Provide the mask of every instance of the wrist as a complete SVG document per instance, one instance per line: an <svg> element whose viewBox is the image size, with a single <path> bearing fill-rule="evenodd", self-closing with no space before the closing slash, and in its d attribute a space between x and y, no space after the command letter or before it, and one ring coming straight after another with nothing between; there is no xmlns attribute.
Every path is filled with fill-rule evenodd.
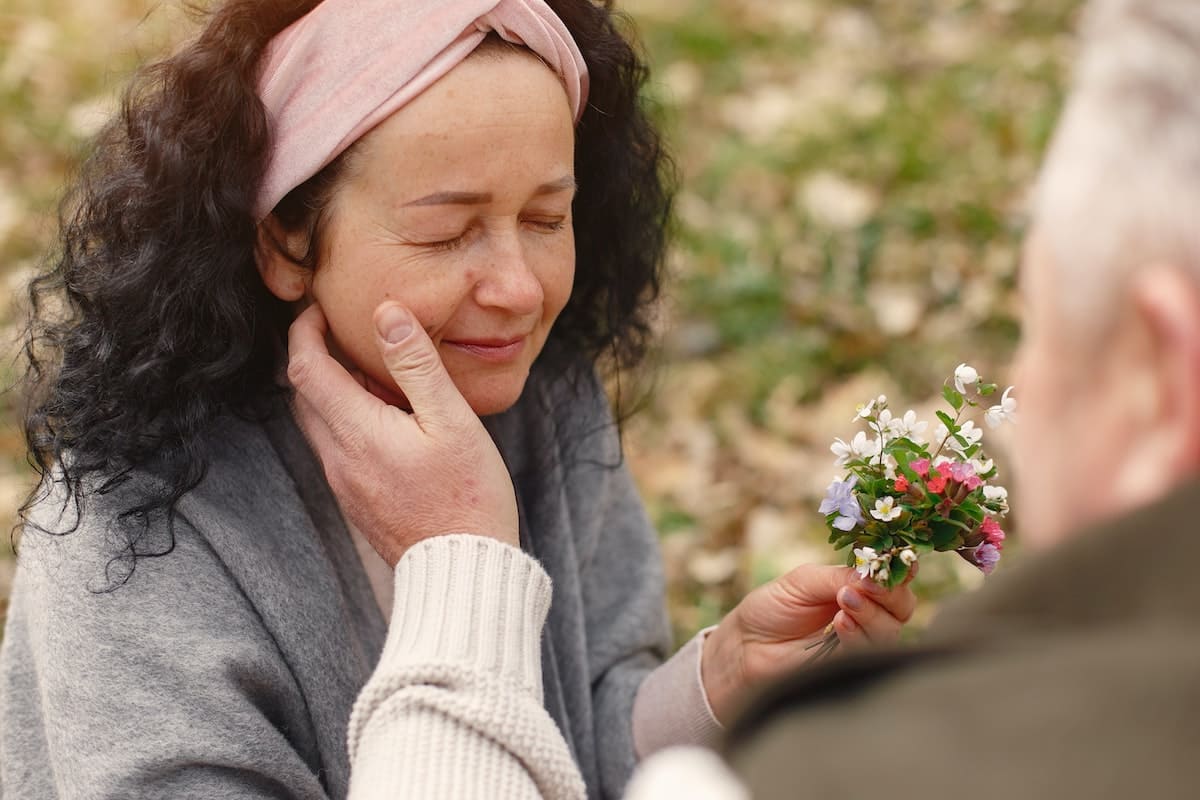
<svg viewBox="0 0 1200 800"><path fill-rule="evenodd" d="M701 683L714 717L723 726L728 725L737 696L743 683L742 676L743 669L741 641L735 616L737 612L735 608L704 638L701 654Z"/></svg>

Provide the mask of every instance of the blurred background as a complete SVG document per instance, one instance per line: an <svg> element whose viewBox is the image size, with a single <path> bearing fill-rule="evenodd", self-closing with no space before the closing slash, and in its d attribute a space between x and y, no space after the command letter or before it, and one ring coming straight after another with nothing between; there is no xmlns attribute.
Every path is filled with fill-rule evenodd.
<svg viewBox="0 0 1200 800"><path fill-rule="evenodd" d="M834 436L851 437L855 406L883 392L898 412L913 408L930 420L944 380L962 360L1003 384L1018 335L1015 285L1025 197L1055 121L1069 73L1079 0L618 0L642 39L654 72L648 98L663 122L682 175L669 283L659 319L662 346L640 382L648 391L640 411L624 425L628 456L660 533L668 572L672 618L681 637L715 621L749 589L803 562L837 562L816 507L835 471L829 446ZM111 109L133 65L162 53L193 30L182 0L0 0L0 388L13 383L20 298L54 234L54 208L66 177ZM19 396L0 393L0 526L9 531L31 481L18 424ZM922 561L920 626L946 594L971 588L980 578L954 555L945 554ZM13 572L12 552L0 544L0 613ZM988 435L990 449L1007 477L1002 437Z"/></svg>

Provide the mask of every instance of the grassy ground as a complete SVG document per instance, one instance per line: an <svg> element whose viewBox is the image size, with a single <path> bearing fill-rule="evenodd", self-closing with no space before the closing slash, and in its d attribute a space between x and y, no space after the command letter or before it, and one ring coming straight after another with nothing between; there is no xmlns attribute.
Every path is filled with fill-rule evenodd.
<svg viewBox="0 0 1200 800"><path fill-rule="evenodd" d="M1078 0L875 0L625 0L656 70L650 94L669 133L683 177L670 285L661 315L663 341L649 406L627 427L630 458L663 539L675 622L682 635L713 620L749 587L806 560L831 560L814 506L833 472L828 441L854 431L848 421L856 404L880 392L920 409L930 407L942 380L959 361L969 360L999 380L1017 337L1014 285L1024 198L1060 103ZM0 293L16 295L45 247L61 182L133 64L188 31L178 4L132 0L0 0ZM0 521L9 520L28 483L10 394L0 396ZM921 583L932 600L974 578L948 557L926 566ZM13 339L15 311L0 311L4 343ZM11 358L0 359L0 380L12 380ZM0 597L12 567L0 559Z"/></svg>

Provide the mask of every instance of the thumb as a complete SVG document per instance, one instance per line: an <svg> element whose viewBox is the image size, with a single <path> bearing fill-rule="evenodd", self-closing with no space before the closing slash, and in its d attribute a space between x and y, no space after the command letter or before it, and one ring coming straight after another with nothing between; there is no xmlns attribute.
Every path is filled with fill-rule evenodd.
<svg viewBox="0 0 1200 800"><path fill-rule="evenodd" d="M847 583L854 571L847 567L811 565L801 565L782 576L778 582L786 601L797 606L819 606L835 604L838 591Z"/></svg>
<svg viewBox="0 0 1200 800"><path fill-rule="evenodd" d="M416 323L410 312L398 303L383 303L376 309L375 318L379 348L390 375L408 400L417 423L424 429L453 422L473 413L447 373L434 345L422 327Z"/></svg>

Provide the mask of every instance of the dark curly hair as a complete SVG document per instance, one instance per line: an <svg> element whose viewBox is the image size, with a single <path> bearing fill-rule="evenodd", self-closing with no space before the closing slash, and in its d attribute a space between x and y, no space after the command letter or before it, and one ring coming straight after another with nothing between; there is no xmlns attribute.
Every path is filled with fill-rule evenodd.
<svg viewBox="0 0 1200 800"><path fill-rule="evenodd" d="M255 89L259 60L272 37L318 5L320 0L226 0L209 13L197 38L171 57L140 69L125 92L120 112L98 137L60 209L60 240L47 269L29 287L30 317L23 344L29 403L24 426L30 462L43 480L20 508L23 522L57 484L79 509L87 494L110 492L139 469L153 472L155 489L120 516L129 546L109 566L116 585L127 580L139 558L171 553L175 539L146 536L152 515L172 516L177 501L202 480L207 468L200 439L212 421L225 413L256 419L269 413L282 390L277 385L291 309L267 291L256 268L255 247L263 246L251 211L270 147L269 123ZM574 36L589 68L592 92L577 130L575 224L577 267L573 291L541 361L565 370L568 360L628 368L643 357L649 335L648 310L659 291L673 181L672 167L640 96L648 70L606 1L547 0ZM308 253L287 255L313 269L322 214L341 173L341 158L284 198L272 213L284 230L308 233Z"/></svg>

